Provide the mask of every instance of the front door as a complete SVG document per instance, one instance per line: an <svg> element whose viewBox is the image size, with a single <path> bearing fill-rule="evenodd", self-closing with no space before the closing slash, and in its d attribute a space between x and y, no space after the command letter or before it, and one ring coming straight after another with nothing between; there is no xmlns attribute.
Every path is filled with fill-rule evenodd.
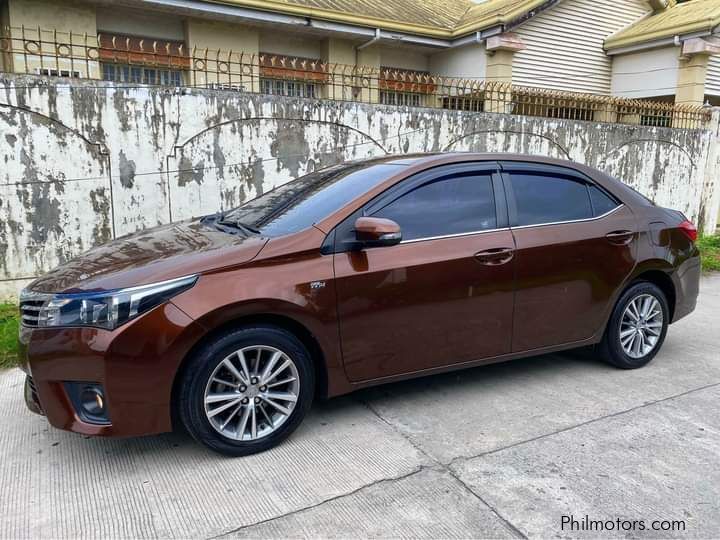
<svg viewBox="0 0 720 540"><path fill-rule="evenodd" d="M515 163L503 163L509 202L511 227L516 243L516 283L513 352L522 352L549 346L581 342L602 331L613 296L634 268L637 232L636 219L630 210L593 182L576 171L557 166Z"/></svg>
<svg viewBox="0 0 720 540"><path fill-rule="evenodd" d="M512 333L514 259L513 237L507 226L507 214L502 186L494 164L482 164L449 166L407 179L398 188L374 201L363 210L364 215L393 219L400 225L404 240L396 246L335 253L335 271L342 350L347 376L354 382L414 372L510 353Z"/></svg>

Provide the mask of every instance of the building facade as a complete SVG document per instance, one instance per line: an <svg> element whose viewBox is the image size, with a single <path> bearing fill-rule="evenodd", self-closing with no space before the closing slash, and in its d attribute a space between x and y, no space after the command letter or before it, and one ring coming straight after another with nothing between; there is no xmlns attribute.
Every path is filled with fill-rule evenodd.
<svg viewBox="0 0 720 540"><path fill-rule="evenodd" d="M612 95L637 99L658 99L681 104L700 105L704 103L715 106L720 105L720 13L720 0L691 0L683 2L672 0L651 0L650 4L652 11L629 26L609 36L605 41L605 49L612 62Z"/></svg>
<svg viewBox="0 0 720 540"><path fill-rule="evenodd" d="M720 0L649 0L373 0L121 0L0 0L0 71L71 78L101 79L126 84L211 87L302 97L365 101L390 105L440 107L664 126L677 125L678 113L638 110L637 105L600 99L608 97L698 106L720 102L720 46L715 43L713 17L720 19ZM587 94L583 99L565 93Z"/></svg>

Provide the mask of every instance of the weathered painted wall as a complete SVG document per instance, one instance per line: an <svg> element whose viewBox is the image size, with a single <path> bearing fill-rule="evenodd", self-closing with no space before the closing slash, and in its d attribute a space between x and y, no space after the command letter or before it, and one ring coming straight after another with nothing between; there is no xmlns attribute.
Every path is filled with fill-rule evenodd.
<svg viewBox="0 0 720 540"><path fill-rule="evenodd" d="M136 230L229 208L310 170L345 160L391 153L446 150L511 151L555 156L590 164L626 180L659 203L681 209L693 219L715 224L720 194L716 181L718 169L717 130L691 131L425 109L409 109L350 103L314 101L215 91L134 88L116 89L99 82L87 83L40 80L31 76L0 77L0 297L13 294L33 277L95 245Z"/></svg>

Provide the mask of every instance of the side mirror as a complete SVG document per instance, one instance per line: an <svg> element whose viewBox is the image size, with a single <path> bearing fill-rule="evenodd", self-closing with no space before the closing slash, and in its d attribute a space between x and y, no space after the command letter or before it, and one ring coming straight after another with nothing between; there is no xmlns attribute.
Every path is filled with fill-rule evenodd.
<svg viewBox="0 0 720 540"><path fill-rule="evenodd" d="M361 217L356 220L354 229L358 248L392 246L400 243L402 239L402 235L400 227L396 222L388 219L369 217Z"/></svg>

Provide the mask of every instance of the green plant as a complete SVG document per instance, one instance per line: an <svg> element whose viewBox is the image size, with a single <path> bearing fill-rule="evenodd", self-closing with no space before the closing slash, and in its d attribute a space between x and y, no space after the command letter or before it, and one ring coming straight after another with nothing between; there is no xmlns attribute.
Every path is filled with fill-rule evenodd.
<svg viewBox="0 0 720 540"><path fill-rule="evenodd" d="M701 236L697 243L701 253L702 267L704 271L720 271L720 234L716 234L714 235L707 235Z"/></svg>
<svg viewBox="0 0 720 540"><path fill-rule="evenodd" d="M0 304L0 369L5 368L14 367L17 363L18 344L17 341L19 326L19 315L17 305L11 304Z"/></svg>

